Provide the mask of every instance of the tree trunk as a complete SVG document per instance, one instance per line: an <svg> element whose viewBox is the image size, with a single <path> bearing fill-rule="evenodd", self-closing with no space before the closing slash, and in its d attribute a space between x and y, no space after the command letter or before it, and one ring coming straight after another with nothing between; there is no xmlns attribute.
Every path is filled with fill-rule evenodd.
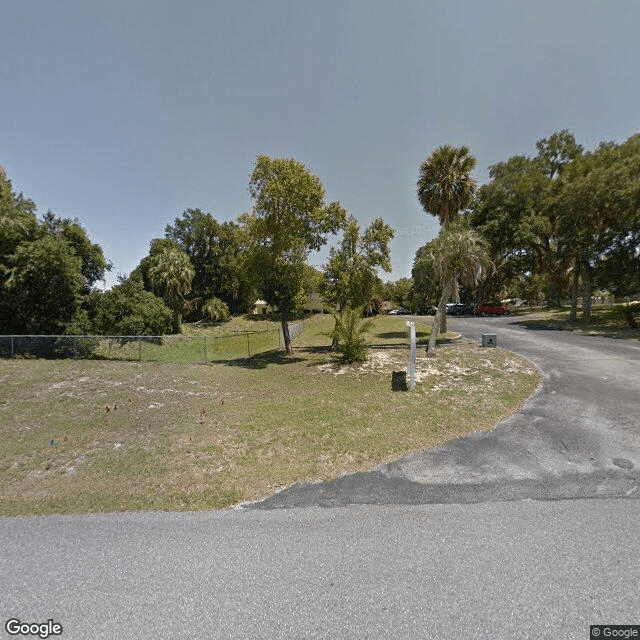
<svg viewBox="0 0 640 640"><path fill-rule="evenodd" d="M286 355L290 356L293 352L292 351L291 339L288 325L288 321L285 317L281 317L281 325L282 329Z"/></svg>
<svg viewBox="0 0 640 640"><path fill-rule="evenodd" d="M577 320L577 299L578 295L579 273L579 262L577 258L574 261L574 266L572 287L570 316L569 317L570 322L575 323Z"/></svg>
<svg viewBox="0 0 640 640"><path fill-rule="evenodd" d="M174 310L173 318L174 332L176 334L181 333L181 329L182 317L181 312L178 310Z"/></svg>
<svg viewBox="0 0 640 640"><path fill-rule="evenodd" d="M591 321L591 271L589 267L585 265L583 276L583 306L582 321L585 326Z"/></svg>
<svg viewBox="0 0 640 640"><path fill-rule="evenodd" d="M460 302L459 283L458 285L457 277L454 282L453 297L453 302L458 303Z"/></svg>
<svg viewBox="0 0 640 640"><path fill-rule="evenodd" d="M442 294L432 326L431 333L427 349L427 355L431 357L435 356L435 347L437 336L442 325L444 328L443 333L446 333L446 304L452 293L454 286L455 278L452 278L447 281L443 288Z"/></svg>
<svg viewBox="0 0 640 640"><path fill-rule="evenodd" d="M554 281L548 281L548 293L549 307L554 308L561 308L560 292Z"/></svg>
<svg viewBox="0 0 640 640"><path fill-rule="evenodd" d="M334 333L333 331L331 350L333 352L337 351L338 347L338 336L336 330L338 323L337 318L334 323ZM342 316L344 309L344 305L340 304L337 311L340 316Z"/></svg>
<svg viewBox="0 0 640 640"><path fill-rule="evenodd" d="M632 307L630 302L627 302L624 311L625 318L627 322L629 328L636 329L638 325L634 318L634 307Z"/></svg>

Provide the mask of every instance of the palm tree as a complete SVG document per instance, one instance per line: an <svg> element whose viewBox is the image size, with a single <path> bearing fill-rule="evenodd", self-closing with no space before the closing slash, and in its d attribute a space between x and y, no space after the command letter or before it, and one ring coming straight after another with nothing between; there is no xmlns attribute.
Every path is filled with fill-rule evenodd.
<svg viewBox="0 0 640 640"><path fill-rule="evenodd" d="M453 291L456 282L471 286L475 285L480 280L483 271L488 265L487 243L478 233L459 224L453 224L427 245L427 256L432 267L434 278L441 283L442 291L441 297L433 323L427 351L428 356L435 356L435 342L441 326L442 319L446 317L446 304Z"/></svg>
<svg viewBox="0 0 640 640"><path fill-rule="evenodd" d="M149 277L155 290L162 296L174 313L174 329L179 332L181 321L181 311L185 296L191 291L192 283L195 273L193 266L186 253L178 248L167 247L151 257L152 262L149 268Z"/></svg>
<svg viewBox="0 0 640 640"><path fill-rule="evenodd" d="M437 216L445 230L456 217L461 210L469 206L475 191L476 183L471 177L471 171L476 167L476 159L471 155L468 147L464 146L457 148L449 145L445 145L435 149L432 153L421 165L417 188L418 199L425 212Z"/></svg>
<svg viewBox="0 0 640 640"><path fill-rule="evenodd" d="M455 147L448 145L444 145L435 149L429 157L421 164L419 178L417 184L417 193L418 199L425 212L437 216L444 231L455 220L461 210L469 206L473 198L476 187L476 183L471 176L471 171L476 167L476 158L470 154L469 148L465 146ZM448 294L447 302L452 295L459 302L458 282L454 280L452 289ZM446 314L441 319L440 329L446 333Z"/></svg>

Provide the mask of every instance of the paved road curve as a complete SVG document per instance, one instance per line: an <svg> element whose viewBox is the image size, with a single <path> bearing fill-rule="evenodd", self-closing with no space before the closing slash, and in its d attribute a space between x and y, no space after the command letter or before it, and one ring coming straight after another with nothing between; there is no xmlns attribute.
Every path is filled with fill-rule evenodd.
<svg viewBox="0 0 640 640"><path fill-rule="evenodd" d="M222 638L375 638L588 640L590 624L640 624L640 560L638 480L638 345L548 332L529 332L502 319L490 320L457 320L452 324L478 341L481 332L497 332L499 344L529 357L546 373L540 390L519 415L503 423L491 434L480 434L382 468L371 474L358 474L324 486L299 486L253 507L214 513L172 514L159 513L0 518L0 638L11 638L4 629L6 619L45 623L49 618L63 625L62 640L204 640ZM593 499L554 500L587 494Z"/></svg>
<svg viewBox="0 0 640 640"><path fill-rule="evenodd" d="M511 499L549 499L603 497L640 498L640 342L591 337L567 332L526 329L510 318L456 318L448 320L449 328L479 343L482 333L496 333L499 346L525 356L540 368L544 377L541 388L516 415L500 424L493 432L473 434L432 450L405 458L367 473L350 474L330 483L297 485L258 504L253 508L271 508L314 505L335 506L358 503L381 504L464 503Z"/></svg>

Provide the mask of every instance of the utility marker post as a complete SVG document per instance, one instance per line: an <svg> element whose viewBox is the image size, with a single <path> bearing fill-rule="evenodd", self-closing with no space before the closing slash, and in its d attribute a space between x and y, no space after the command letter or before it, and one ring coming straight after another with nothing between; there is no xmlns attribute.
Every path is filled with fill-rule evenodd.
<svg viewBox="0 0 640 640"><path fill-rule="evenodd" d="M408 388L410 391L415 390L416 384L416 334L415 323L407 321L406 324L409 328L410 344L410 355L408 364L409 382Z"/></svg>

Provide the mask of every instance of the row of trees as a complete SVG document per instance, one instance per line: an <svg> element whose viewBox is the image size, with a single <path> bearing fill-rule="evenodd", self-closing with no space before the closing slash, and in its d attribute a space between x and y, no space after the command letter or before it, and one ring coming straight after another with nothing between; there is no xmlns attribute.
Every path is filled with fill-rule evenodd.
<svg viewBox="0 0 640 640"><path fill-rule="evenodd" d="M236 222L219 222L199 209L188 209L165 229L165 237L152 240L149 253L132 273L107 293L94 290L94 284L111 268L98 245L92 244L77 220L61 220L48 211L40 222L35 215L36 204L15 193L3 172L1 184L0 269L0 333L96 333L121 335L160 334L179 331L182 320L226 319L230 313L248 312L259 295L279 311L287 352L292 352L287 322L300 312L310 291L320 291L328 303L340 310L370 306L382 283L377 274L378 267L390 272L389 244L394 231L379 218L362 232L357 221L337 202L325 204L325 192L320 180L296 160L258 156L249 184L249 192L254 202L253 213L241 215ZM332 249L323 274L307 265L308 254L326 244L329 234L343 233L339 247Z"/></svg>
<svg viewBox="0 0 640 640"><path fill-rule="evenodd" d="M0 332L7 333L36 334L45 333L54 334L80 330L89 323L87 313L83 305L88 299L95 283L104 278L104 273L111 268L100 247L90 241L85 231L77 220L60 219L49 210L40 221L35 214L36 206L32 200L14 192L10 181L0 166Z"/></svg>
<svg viewBox="0 0 640 640"><path fill-rule="evenodd" d="M379 218L362 232L358 223L338 202L326 204L324 186L303 164L291 159L275 159L262 155L257 158L249 183L249 193L254 202L252 213L239 216L238 222L218 223L211 214L197 209L188 209L170 225L166 225L164 238L152 241L149 253L131 275L131 279L140 279L144 288L162 298L173 311L175 331L178 327L183 313L188 320L223 317L226 309L233 313L248 312L259 295L271 306L278 309L287 353L292 352L288 326L289 320L300 312L310 292L319 291L327 303L341 313L347 308L363 308L371 305L382 284L377 272L378 268L390 271L389 243L395 232ZM329 234L343 233L339 246L330 250L328 262L322 273L308 266L308 254L326 244ZM210 313L211 309L222 310L218 315Z"/></svg>
<svg viewBox="0 0 640 640"><path fill-rule="evenodd" d="M569 131L564 130L536 143L537 156L516 156L490 167L491 181L477 190L471 174L476 162L466 147L439 147L421 164L417 190L418 199L426 212L438 217L442 226L438 237L417 251L412 272L413 287L406 296L415 302L423 295L433 300L439 292L439 304L429 349L430 353L438 330L446 330L445 304L449 299L475 301L518 297L538 301L546 298L551 306L559 306L562 298L571 297L571 318L576 322L578 293L581 286L583 295L583 321L589 322L593 287L608 290L614 297L640 293L640 135L633 136L622 144L602 143L594 152L585 152Z"/></svg>
<svg viewBox="0 0 640 640"><path fill-rule="evenodd" d="M594 152L585 152L566 129L536 143L537 155L533 157L517 156L490 168L491 181L480 188L469 214L469 223L488 240L493 264L490 276L483 282L484 296L495 297L502 292L535 300L548 299L552 306L558 306L562 298L571 297L574 320L579 287L582 287L584 319L589 320L591 298L594 287L609 291L613 296L626 296L640 291L640 266L638 255L640 248L640 135L633 136L623 143L602 142Z"/></svg>
<svg viewBox="0 0 640 640"><path fill-rule="evenodd" d="M110 267L99 246L92 243L77 220L60 219L49 211L38 221L33 202L14 192L4 172L0 172L0 333L162 333L178 331L183 318L216 320L250 310L258 295L279 310L287 351L291 350L287 321L299 312L309 292L315 290L339 313L355 309L374 310L384 298L412 308L439 303L434 341L439 330L446 330L444 306L449 299L480 302L518 296L531 300L545 298L557 305L563 296L572 295L574 317L579 286L583 291L584 317L588 320L592 287L606 288L616 296L640 291L640 135L621 144L603 143L594 152L585 152L567 130L537 142L535 157L517 156L490 167L490 182L478 188L471 176L476 162L467 147L438 147L420 166L417 196L426 213L437 216L441 224L440 235L417 251L411 277L382 286L378 271L391 271L389 244L395 232L380 218L363 230L338 202L326 203L322 182L297 161L258 156L248 184L254 208L233 222L220 222L199 209L188 209L165 229L165 236L152 241L149 253L134 271L108 293L92 289ZM330 234L342 234L337 246L331 249L322 274L307 265L309 253L325 245Z"/></svg>

